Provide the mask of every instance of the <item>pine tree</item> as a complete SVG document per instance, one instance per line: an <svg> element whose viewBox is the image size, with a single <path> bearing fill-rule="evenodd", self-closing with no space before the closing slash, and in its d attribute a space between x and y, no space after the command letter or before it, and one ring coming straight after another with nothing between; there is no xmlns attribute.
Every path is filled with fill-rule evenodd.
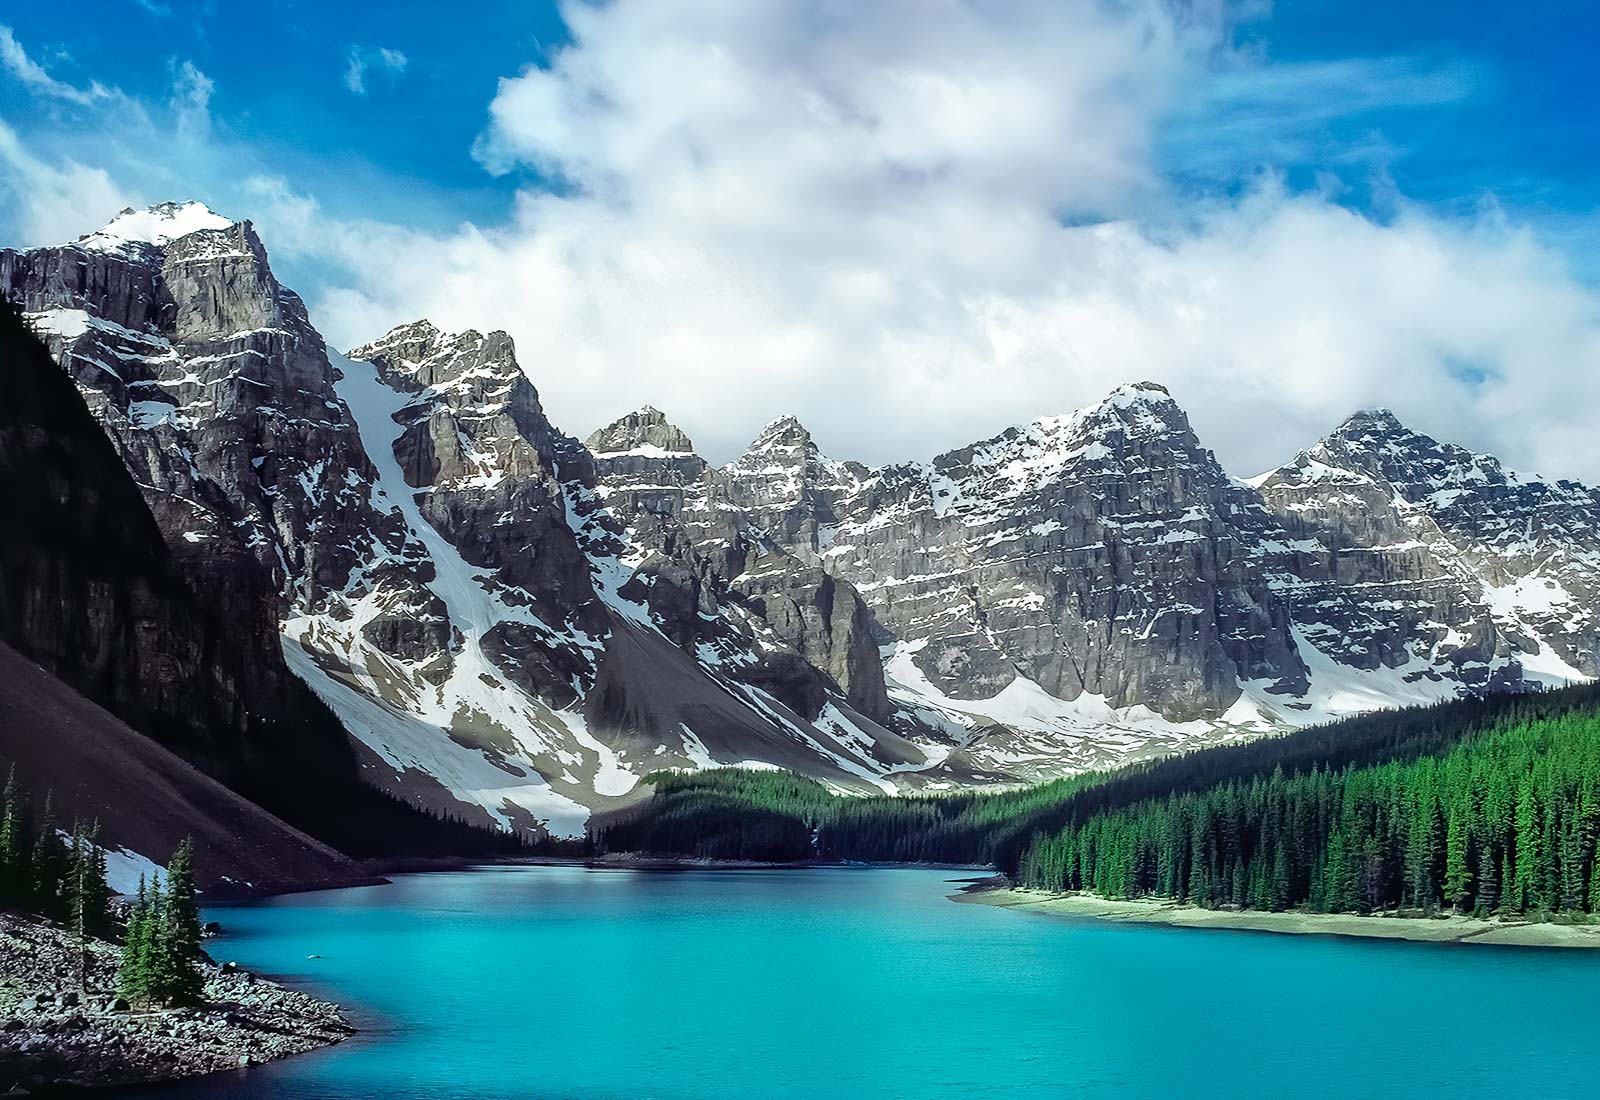
<svg viewBox="0 0 1600 1100"><path fill-rule="evenodd" d="M1416 797L1409 823L1406 848L1407 868L1412 904L1419 908L1430 907L1435 897L1434 868L1437 846L1437 801L1432 782L1425 779ZM1426 771L1423 776L1431 777Z"/></svg>
<svg viewBox="0 0 1600 1100"><path fill-rule="evenodd" d="M1357 908L1358 874L1343 831L1336 828L1329 842L1324 877L1324 906L1328 912L1346 912Z"/></svg>
<svg viewBox="0 0 1600 1100"><path fill-rule="evenodd" d="M161 949L158 955L161 965L158 979L159 991L166 1002L182 1005L198 1003L203 989L201 939L201 925L193 869L193 850L191 840L185 839L177 848L167 866L167 879L159 921Z"/></svg>
<svg viewBox="0 0 1600 1100"><path fill-rule="evenodd" d="M31 866L32 873L31 894L32 904L37 911L53 917L63 916L63 888L67 870L66 851L58 832L53 810L53 796L47 792L43 810L35 832Z"/></svg>
<svg viewBox="0 0 1600 1100"><path fill-rule="evenodd" d="M65 882L65 897L68 920L78 951L80 989L87 990L89 940L104 935L109 921L108 895L104 853L98 844L99 825L97 821L87 828L80 822L75 822L69 851L68 872Z"/></svg>
<svg viewBox="0 0 1600 1100"><path fill-rule="evenodd" d="M1281 842L1276 845L1276 850L1269 879L1269 908L1276 912L1288 908L1291 900L1290 885L1290 872L1287 848Z"/></svg>
<svg viewBox="0 0 1600 1100"><path fill-rule="evenodd" d="M1497 911L1502 914L1521 913L1524 907L1516 879L1513 872L1513 865L1507 856L1502 855L1499 876L1501 887L1500 903Z"/></svg>
<svg viewBox="0 0 1600 1100"><path fill-rule="evenodd" d="M79 989L87 992L88 957L89 953L88 942L90 938L87 925L90 918L87 905L89 890L87 876L90 863L87 852L87 844L81 822L75 822L69 849L69 874L65 883L69 921L77 956Z"/></svg>
<svg viewBox="0 0 1600 1100"><path fill-rule="evenodd" d="M108 865L106 849L100 842L101 827L97 818L91 823L88 836L90 843L90 866L88 870L88 879L90 886L88 893L88 926L91 934L101 938L108 938L111 931L111 917L110 902L112 894L108 879Z"/></svg>
<svg viewBox="0 0 1600 1100"><path fill-rule="evenodd" d="M1600 913L1600 862L1591 867L1588 907L1591 913Z"/></svg>
<svg viewBox="0 0 1600 1100"><path fill-rule="evenodd" d="M1524 775L1518 789L1514 821L1516 856L1514 866L1514 889L1508 891L1514 899L1516 911L1544 908L1542 894L1543 834L1540 809L1536 801L1535 786L1531 775Z"/></svg>
<svg viewBox="0 0 1600 1100"><path fill-rule="evenodd" d="M1501 881L1498 866L1489 847L1485 844L1478 849L1478 877L1477 902L1474 912L1479 915L1486 915L1498 909L1501 898Z"/></svg>
<svg viewBox="0 0 1600 1100"><path fill-rule="evenodd" d="M1468 839L1467 830L1458 809L1452 806L1447 825L1446 852L1446 866L1444 882L1445 901L1459 911L1466 909L1471 887L1471 875L1468 864Z"/></svg>
<svg viewBox="0 0 1600 1100"><path fill-rule="evenodd" d="M149 922L150 918L149 885L141 873L137 892L127 920L122 956L117 979L119 992L132 1005L149 1000Z"/></svg>
<svg viewBox="0 0 1600 1100"><path fill-rule="evenodd" d="M17 904L27 900L31 886L31 874L24 800L18 784L14 763L9 770L0 811L0 903Z"/></svg>

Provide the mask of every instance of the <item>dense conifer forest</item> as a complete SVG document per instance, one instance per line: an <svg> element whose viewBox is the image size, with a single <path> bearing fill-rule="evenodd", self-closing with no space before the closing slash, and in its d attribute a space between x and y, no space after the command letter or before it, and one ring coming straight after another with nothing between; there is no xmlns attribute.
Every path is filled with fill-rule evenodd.
<svg viewBox="0 0 1600 1100"><path fill-rule="evenodd" d="M1018 878L1023 885L1058 891L1087 889L1112 898L1154 895L1214 906L1276 910L1304 906L1316 911L1365 912L1403 908L1513 914L1586 913L1600 909L1600 877L1595 871L1600 831L1600 714L1590 707L1557 717L1509 722L1442 755L1364 767L1322 768L1226 782L1206 789L1101 812L1052 836L1039 837L1023 855Z"/></svg>
<svg viewBox="0 0 1600 1100"><path fill-rule="evenodd" d="M1098 890L1113 896L1157 894L1213 905L1368 910L1402 905L1488 911L1587 910L1600 901L1594 866L1600 819L1600 687L1586 686L1534 694L1471 699L1365 716L1238 745L1217 747L1106 773L1077 776L1015 791L898 797L842 797L809 780L782 773L725 769L695 774L659 773L649 802L598 827L591 838L596 850L748 860L990 863L1038 888Z"/></svg>
<svg viewBox="0 0 1600 1100"><path fill-rule="evenodd" d="M1095 777L1074 777L1015 791L924 796L838 796L816 781L788 773L725 768L696 773L663 772L646 777L655 789L644 807L608 821L591 832L594 850L717 859L777 861L989 862L1040 814L1048 811Z"/></svg>

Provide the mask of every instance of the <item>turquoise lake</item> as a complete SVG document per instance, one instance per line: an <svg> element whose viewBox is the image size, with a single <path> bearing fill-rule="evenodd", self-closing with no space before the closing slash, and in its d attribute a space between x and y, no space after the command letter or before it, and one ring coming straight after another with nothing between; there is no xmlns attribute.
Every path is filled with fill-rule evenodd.
<svg viewBox="0 0 1600 1100"><path fill-rule="evenodd" d="M1600 1035L1594 1016L1600 953L1418 944L1144 927L1026 914L946 901L964 873L915 869L724 871L594 870L565 866L501 868L400 877L390 886L298 895L208 913L228 930L210 952L344 1003L363 1033L333 1049L184 1086L139 1091L138 1096L245 1098L505 1097L640 1100L1115 1096L1146 1097L1592 1096L1600 1085Z"/></svg>

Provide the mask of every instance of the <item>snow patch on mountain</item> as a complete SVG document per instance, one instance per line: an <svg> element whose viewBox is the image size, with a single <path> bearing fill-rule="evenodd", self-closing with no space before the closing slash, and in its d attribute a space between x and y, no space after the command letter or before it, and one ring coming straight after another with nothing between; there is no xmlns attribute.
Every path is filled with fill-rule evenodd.
<svg viewBox="0 0 1600 1100"><path fill-rule="evenodd" d="M1098 768L1258 735L1288 726L1280 720L1265 718L1247 696L1215 720L1171 721L1144 706L1114 707L1102 696L1084 693L1072 701L1058 698L1021 674L989 699L955 699L931 681L914 659L929 643L925 638L889 647L885 667L891 698L914 713L933 713L979 767L1032 780Z"/></svg>
<svg viewBox="0 0 1600 1100"><path fill-rule="evenodd" d="M145 855L124 847L105 848L106 882L112 892L124 896L136 895L141 882L152 883L158 878L165 879L165 869Z"/></svg>
<svg viewBox="0 0 1600 1100"><path fill-rule="evenodd" d="M424 547L434 575L425 585L444 604L453 636L448 677L436 684L364 641L361 629L382 610L382 592L375 586L359 598L345 623L325 615L295 614L285 625L286 657L340 714L354 734L398 770L415 768L437 778L456 795L477 804L507 825L515 823L506 803L521 807L555 829L579 826L588 813L572 799L552 791L531 760L551 754L573 769L594 758L595 791L602 794L624 794L638 780L607 747L589 735L578 713L553 710L508 682L483 649L482 638L499 623L513 622L547 632L552 629L525 607L510 606L494 593L491 571L472 567L419 510L416 492L407 486L391 445L400 430L396 418L413 399L381 382L371 364L329 354L340 376L335 388L357 424L377 473L372 502L381 511L399 511L408 535ZM502 761L492 762L479 747L465 747L452 737L464 726L487 726L492 741L501 734L508 740ZM331 678L309 651L337 647L363 692L328 683ZM569 629L561 640L599 654L604 639ZM376 565L389 555L375 545Z"/></svg>
<svg viewBox="0 0 1600 1100"><path fill-rule="evenodd" d="M184 236L206 229L225 229L234 224L231 220L216 213L199 201L190 200L181 202L166 202L140 210L126 208L99 230L79 238L76 243L81 247L98 251L121 252L141 246L164 246Z"/></svg>

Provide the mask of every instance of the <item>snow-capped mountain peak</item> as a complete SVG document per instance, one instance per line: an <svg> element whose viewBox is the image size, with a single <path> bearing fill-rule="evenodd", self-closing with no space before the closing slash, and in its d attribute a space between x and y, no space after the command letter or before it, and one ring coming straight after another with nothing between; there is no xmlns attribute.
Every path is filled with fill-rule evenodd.
<svg viewBox="0 0 1600 1100"><path fill-rule="evenodd" d="M381 361L385 369L393 374L411 376L421 385L430 386L471 371L492 372L507 376L520 372L516 362L514 344L510 336L501 330L486 334L470 329L459 332L445 332L426 318L395 327L378 340L352 349L347 353L350 358L366 361Z"/></svg>
<svg viewBox="0 0 1600 1100"><path fill-rule="evenodd" d="M571 829L655 768L744 762L793 768L854 789L1018 781L1118 763L1365 709L1600 673L1600 494L1577 484L1514 477L1493 459L1416 434L1383 409L1356 414L1284 466L1248 484L1226 474L1164 386L1136 381L1071 414L1040 418L931 459L873 468L828 458L794 415L769 422L735 463L711 469L662 411L647 404L576 442L550 423L508 336L411 321L342 357L330 354L294 293L277 284L255 231L189 202L126 213L79 245L0 253L0 285L11 286L117 447L175 554L336 710L384 782L440 809L520 826Z"/></svg>
<svg viewBox="0 0 1600 1100"><path fill-rule="evenodd" d="M123 210L98 231L80 237L76 243L81 247L101 251L117 252L142 246L162 247L181 237L203 230L227 229L235 223L196 200L164 202L139 210L130 207Z"/></svg>
<svg viewBox="0 0 1600 1100"><path fill-rule="evenodd" d="M1569 482L1549 482L1508 471L1496 457L1438 441L1408 427L1390 410L1379 409L1358 413L1259 483L1267 503L1295 532L1323 542L1340 569L1355 579L1379 562L1381 582L1391 591L1387 620L1401 620L1404 601L1394 597L1407 584L1417 612L1418 638L1447 629L1457 638L1470 640L1470 658L1455 650L1447 656L1459 672L1477 665L1492 683L1522 676L1555 684L1600 673L1600 619L1594 609L1600 594L1600 492Z"/></svg>
<svg viewBox="0 0 1600 1100"><path fill-rule="evenodd" d="M819 453L810 433L794 414L785 414L770 421L752 441L735 465L751 466L804 461L807 456Z"/></svg>
<svg viewBox="0 0 1600 1100"><path fill-rule="evenodd" d="M1122 430L1149 433L1175 432L1185 435L1192 435L1186 414L1163 385L1146 381L1119 386L1099 402L1078 411L1069 418L1086 431Z"/></svg>

